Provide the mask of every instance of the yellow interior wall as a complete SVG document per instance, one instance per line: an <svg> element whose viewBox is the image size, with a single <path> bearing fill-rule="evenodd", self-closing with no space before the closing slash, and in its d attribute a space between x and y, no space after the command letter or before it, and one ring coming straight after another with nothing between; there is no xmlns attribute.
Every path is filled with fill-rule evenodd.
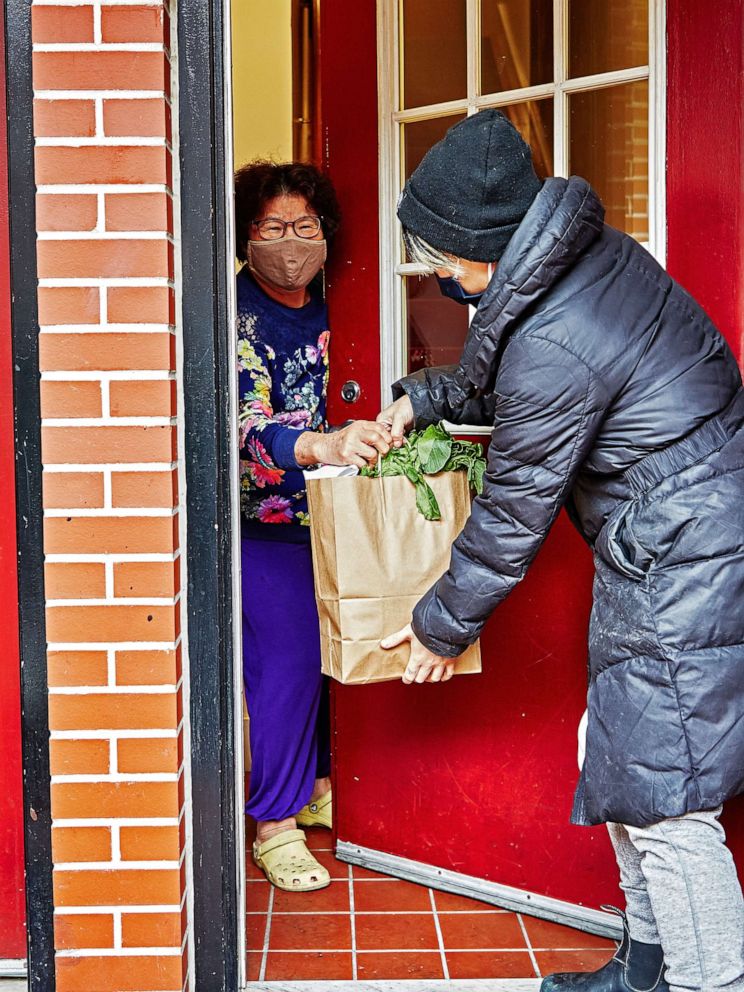
<svg viewBox="0 0 744 992"><path fill-rule="evenodd" d="M286 161L292 159L292 60L291 37L291 0L232 0L233 117L234 133L234 160L236 168L255 158L270 158L276 161Z"/></svg>

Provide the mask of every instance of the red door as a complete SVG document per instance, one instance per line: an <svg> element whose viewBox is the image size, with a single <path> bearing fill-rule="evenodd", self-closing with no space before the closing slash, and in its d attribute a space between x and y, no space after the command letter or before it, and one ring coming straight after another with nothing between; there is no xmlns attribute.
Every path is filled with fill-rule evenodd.
<svg viewBox="0 0 744 992"><path fill-rule="evenodd" d="M7 160L5 128L0 130L0 502L0 625L4 647L0 655L0 974L3 970L2 961L23 959L26 955L24 892L24 868L19 665L16 559L14 445L10 308ZM5 120L5 88L0 86L0 119ZM3 52L0 48L0 67L4 70Z"/></svg>
<svg viewBox="0 0 744 992"><path fill-rule="evenodd" d="M484 673L440 686L407 687L400 684L334 688L337 845L340 856L432 885L441 885L595 929L608 926L590 907L619 900L616 869L605 829L576 827L568 823L576 774L576 728L585 704L585 661L592 567L589 554L562 514L525 580L493 616L483 637ZM741 4L716 3L694 11L680 0L669 0L669 255L671 271L696 294L733 338L742 304L731 287L741 286L741 124L736 115L742 96L732 92L735 68L722 60L716 71L707 57L723 22L731 36L729 50L741 53ZM333 329L331 414L337 421L350 416L374 417L379 407L378 175L375 3L370 0L355 5L353 18L342 0L325 0L322 7L321 74L325 156L344 206L344 228L334 252L329 294ZM349 377L361 382L362 398L351 411L339 398L340 385ZM733 845L744 855L744 817L732 810Z"/></svg>

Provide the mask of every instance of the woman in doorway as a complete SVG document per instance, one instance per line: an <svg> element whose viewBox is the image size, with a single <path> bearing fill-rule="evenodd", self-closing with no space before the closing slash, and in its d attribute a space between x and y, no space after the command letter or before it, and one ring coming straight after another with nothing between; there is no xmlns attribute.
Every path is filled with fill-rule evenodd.
<svg viewBox="0 0 744 992"><path fill-rule="evenodd" d="M522 578L563 505L594 551L596 574L589 637L590 680L585 755L571 819L578 824L608 824L627 904L622 945L600 972L553 975L543 980L543 992L744 990L744 909L739 882L719 819L723 802L744 790L744 395L735 358L705 313L635 240L604 224L602 203L586 181L577 177L537 181L528 147L501 112L483 111L456 125L432 148L408 182L397 207L411 258L440 277L443 293L478 307L458 366L419 372L393 387L398 399L379 416L399 443L404 432L441 419L492 427L484 489L452 551L450 568L415 608L411 625L384 641L385 647L411 642L405 682L447 681L455 657L477 638L487 618Z"/></svg>
<svg viewBox="0 0 744 992"><path fill-rule="evenodd" d="M245 810L258 821L253 859L275 886L293 891L309 891L329 885L329 873L308 850L302 826L331 827L332 809L327 679L321 675L318 621L315 603L306 496L302 468L319 463L364 466L389 450L391 439L386 427L361 420L335 432L327 433L326 410L329 334L326 308L319 275L326 259L327 243L338 229L340 212L331 181L314 166L302 163L253 162L237 171L235 189L237 255L244 264L237 277L240 454L241 474L244 681L250 722L251 768L250 797Z"/></svg>

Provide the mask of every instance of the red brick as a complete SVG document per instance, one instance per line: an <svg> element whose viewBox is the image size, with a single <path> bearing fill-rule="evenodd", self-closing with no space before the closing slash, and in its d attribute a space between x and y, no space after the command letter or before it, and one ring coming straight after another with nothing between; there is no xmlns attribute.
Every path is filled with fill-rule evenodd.
<svg viewBox="0 0 744 992"><path fill-rule="evenodd" d="M53 563L47 562L44 569L46 598L49 600L60 599L105 598L106 593L105 584L105 566L101 563Z"/></svg>
<svg viewBox="0 0 744 992"><path fill-rule="evenodd" d="M122 859L126 861L169 860L178 860L180 856L180 833L178 827L132 827L121 827L120 843Z"/></svg>
<svg viewBox="0 0 744 992"><path fill-rule="evenodd" d="M173 641L177 633L175 611L172 606L143 606L108 605L104 606L49 606L46 612L47 634L49 641L63 643L133 641Z"/></svg>
<svg viewBox="0 0 744 992"><path fill-rule="evenodd" d="M167 183L169 178L168 152L164 147L100 146L96 147L38 147L35 152L36 167L35 176L37 184L97 183Z"/></svg>
<svg viewBox="0 0 744 992"><path fill-rule="evenodd" d="M78 517L48 517L44 522L45 553L50 554L106 554L171 553L176 545L176 526L173 518L165 517Z"/></svg>
<svg viewBox="0 0 744 992"><path fill-rule="evenodd" d="M168 34L169 28L167 16L162 7L142 6L111 7L103 6L102 11L102 40L108 43L164 43L167 47L169 40Z"/></svg>
<svg viewBox="0 0 744 992"><path fill-rule="evenodd" d="M120 772L129 774L146 773L176 773L178 769L178 753L176 740L171 738L164 738L138 739L121 739L118 743L118 768Z"/></svg>
<svg viewBox="0 0 744 992"><path fill-rule="evenodd" d="M103 817L133 817L150 818L177 817L179 812L177 786L172 782L96 782L92 783L52 783L52 808L55 819L71 818L84 819ZM107 899L97 901L92 904L109 904ZM133 899L136 904L147 900Z"/></svg>
<svg viewBox="0 0 744 992"><path fill-rule="evenodd" d="M105 652L85 651L53 651L48 653L47 665L49 685L53 687L66 686L93 686L106 685L108 678L107 656Z"/></svg>
<svg viewBox="0 0 744 992"><path fill-rule="evenodd" d="M108 774L110 767L110 746L107 740L51 740L50 745L50 763L52 775Z"/></svg>
<svg viewBox="0 0 744 992"><path fill-rule="evenodd" d="M122 947L164 947L173 946L180 947L182 942L181 917L179 913L158 914L154 913L142 914L135 914L123 913L122 918Z"/></svg>
<svg viewBox="0 0 744 992"><path fill-rule="evenodd" d="M139 956L118 956L94 957L58 958L56 962L56 992L136 992L143 990L150 992L171 992L182 989L183 983L183 966L180 956Z"/></svg>
<svg viewBox="0 0 744 992"><path fill-rule="evenodd" d="M82 278L169 277L171 273L169 244L165 239L149 240L94 240L81 238L80 240L58 241L39 241L37 247L39 278Z"/></svg>
<svg viewBox="0 0 744 992"><path fill-rule="evenodd" d="M92 6L47 6L41 7L34 5L32 9L32 38L34 44L89 43L94 41L93 12Z"/></svg>
<svg viewBox="0 0 744 992"><path fill-rule="evenodd" d="M34 132L36 137L92 137L96 132L95 105L92 100L36 99L34 103ZM33 7L36 12L45 8ZM64 8L68 10L75 8Z"/></svg>
<svg viewBox="0 0 744 992"><path fill-rule="evenodd" d="M111 843L111 830L107 827L74 827L52 827L52 858L55 863L90 862L99 861L103 862L110 861L112 852Z"/></svg>
<svg viewBox="0 0 744 992"><path fill-rule="evenodd" d="M40 335L40 363L42 371L93 371L126 370L171 371L175 365L174 336L168 332L158 333L132 333L104 332L100 333L80 334L49 333Z"/></svg>
<svg viewBox="0 0 744 992"><path fill-rule="evenodd" d="M112 504L116 508L147 507L166 508L176 506L178 499L178 481L176 471L166 472L112 472Z"/></svg>
<svg viewBox="0 0 744 992"><path fill-rule="evenodd" d="M39 322L41 326L97 324L100 318L100 304L99 289L95 287L42 287L38 289L39 309Z"/></svg>
<svg viewBox="0 0 744 992"><path fill-rule="evenodd" d="M142 52L89 51L85 52L36 52L33 57L33 69L34 87L38 90L147 90L168 92L168 63L164 54L157 52Z"/></svg>
<svg viewBox="0 0 744 992"><path fill-rule="evenodd" d="M113 417L174 417L176 408L176 397L175 380L162 380L132 381L112 381L110 388L110 412Z"/></svg>
<svg viewBox="0 0 744 992"><path fill-rule="evenodd" d="M67 463L88 463L169 462L175 457L175 428L168 426L155 426L151 427L135 426L72 427L42 427L42 448L44 463L48 465Z"/></svg>
<svg viewBox="0 0 744 992"><path fill-rule="evenodd" d="M146 598L151 597L174 597L177 579L176 574L177 562L122 562L114 564L114 593L117 598L124 597Z"/></svg>
<svg viewBox="0 0 744 992"><path fill-rule="evenodd" d="M43 418L93 418L100 417L102 412L101 387L99 382L44 380L41 384L41 413Z"/></svg>
<svg viewBox="0 0 744 992"><path fill-rule="evenodd" d="M56 950L73 949L112 948L114 943L113 936L113 914L56 914L54 921L54 928L55 946Z"/></svg>
<svg viewBox="0 0 744 992"><path fill-rule="evenodd" d="M54 695L50 697L49 710L50 730L115 730L119 729L174 730L177 724L176 692L150 693L97 693L90 694L74 694Z"/></svg>
<svg viewBox="0 0 744 992"><path fill-rule="evenodd" d="M164 286L162 287L109 287L107 305L109 323L151 323L174 324L174 303L172 290Z"/></svg>
<svg viewBox="0 0 744 992"><path fill-rule="evenodd" d="M104 494L103 489L103 476L99 473L56 472L44 471L43 476L43 501L46 508L54 508L65 509L102 507Z"/></svg>
<svg viewBox="0 0 744 992"><path fill-rule="evenodd" d="M36 218L38 231L57 231L72 232L93 230L97 222L97 197L91 194L38 194L36 200Z"/></svg>
<svg viewBox="0 0 744 992"><path fill-rule="evenodd" d="M103 115L104 133L108 136L135 137L160 137L170 139L170 115L168 106L164 99L109 99L103 101Z"/></svg>
<svg viewBox="0 0 744 992"><path fill-rule="evenodd" d="M177 652L172 650L162 651L143 650L139 651L116 651L116 681L118 685L139 685L176 684L178 677Z"/></svg>
<svg viewBox="0 0 744 992"><path fill-rule="evenodd" d="M128 193L106 194L105 199L106 231L170 231L172 227L172 208L171 197L165 192L160 193Z"/></svg>

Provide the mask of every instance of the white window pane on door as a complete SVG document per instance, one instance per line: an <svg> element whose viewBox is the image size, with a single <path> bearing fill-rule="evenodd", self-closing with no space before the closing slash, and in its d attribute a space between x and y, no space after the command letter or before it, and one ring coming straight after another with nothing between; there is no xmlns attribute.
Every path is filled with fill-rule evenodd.
<svg viewBox="0 0 744 992"><path fill-rule="evenodd" d="M536 101L527 101L506 106L500 108L515 126L532 150L533 161L537 175L541 179L554 174L553 149L554 120L553 113L553 98Z"/></svg>
<svg viewBox="0 0 744 992"><path fill-rule="evenodd" d="M481 55L480 92L484 95L553 82L553 0L481 0Z"/></svg>
<svg viewBox="0 0 744 992"><path fill-rule="evenodd" d="M466 0L400 0L401 58L401 71L400 88L402 107L407 109L466 98L467 93Z"/></svg>
<svg viewBox="0 0 744 992"><path fill-rule="evenodd" d="M594 91L571 94L570 99L570 171L587 179L598 192L605 205L607 222L645 243L649 240L648 82L644 80Z"/></svg>
<svg viewBox="0 0 744 992"><path fill-rule="evenodd" d="M412 276L404 279L407 312L408 372L413 372L425 367L455 364L459 359L468 329L469 307L458 304L442 296L435 276L423 277Z"/></svg>
<svg viewBox="0 0 744 992"><path fill-rule="evenodd" d="M649 21L648 0L569 0L569 74L571 78L647 65L649 56L648 42L649 34Z"/></svg>

